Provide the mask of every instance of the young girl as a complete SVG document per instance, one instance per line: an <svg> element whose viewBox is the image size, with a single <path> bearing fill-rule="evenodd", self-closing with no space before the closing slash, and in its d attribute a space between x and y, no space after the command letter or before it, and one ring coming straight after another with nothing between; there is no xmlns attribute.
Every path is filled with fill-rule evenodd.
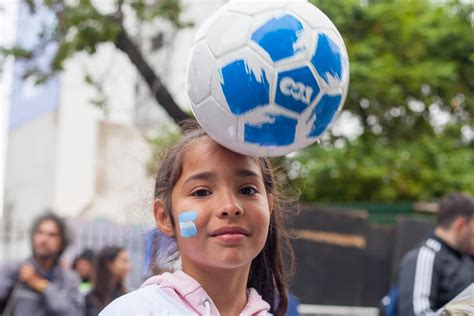
<svg viewBox="0 0 474 316"><path fill-rule="evenodd" d="M182 270L155 276L147 280L140 289L117 299L104 309L100 315L161 315L165 314L234 315L265 315L269 313L284 315L288 302L287 275L286 266L293 268L294 257L284 224L282 211L273 172L268 159L245 156L233 152L216 143L200 128L187 133L184 138L167 153L162 162L156 178L154 212L157 226L161 233L173 238L177 245L182 264Z"/></svg>
<svg viewBox="0 0 474 316"><path fill-rule="evenodd" d="M130 270L130 262L128 254L124 248L115 246L107 246L102 249L98 255L95 263L93 288L86 297L86 310L85 315L88 316L97 315L105 306L118 297L126 293L127 291L124 285L125 280Z"/></svg>

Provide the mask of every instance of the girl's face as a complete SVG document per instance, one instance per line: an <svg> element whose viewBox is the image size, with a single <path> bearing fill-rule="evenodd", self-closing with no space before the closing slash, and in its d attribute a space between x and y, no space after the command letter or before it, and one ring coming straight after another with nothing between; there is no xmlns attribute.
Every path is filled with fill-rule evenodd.
<svg viewBox="0 0 474 316"><path fill-rule="evenodd" d="M131 266L128 254L125 250L121 250L118 254L114 261L112 262L111 267L112 272L114 276L121 280L124 280L128 274L131 268Z"/></svg>
<svg viewBox="0 0 474 316"><path fill-rule="evenodd" d="M184 271L188 271L189 267L240 268L249 268L252 260L260 253L264 246L268 232L272 201L272 194L267 194L264 184L261 169L256 159L238 154L228 150L214 142L204 138L197 140L190 144L184 154L182 164L182 173L172 191L171 198L175 225L174 229L168 230L168 234L176 237L181 256ZM187 238L183 237L180 231L179 214L195 210L197 216L194 222L196 229L196 235Z"/></svg>

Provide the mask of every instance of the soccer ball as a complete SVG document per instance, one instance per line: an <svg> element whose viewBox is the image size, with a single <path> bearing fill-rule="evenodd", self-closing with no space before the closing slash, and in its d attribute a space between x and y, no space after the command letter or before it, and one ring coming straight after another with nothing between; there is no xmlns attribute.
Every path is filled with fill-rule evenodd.
<svg viewBox="0 0 474 316"><path fill-rule="evenodd" d="M344 103L349 83L349 63L346 49L341 36L334 25L326 15L307 1L240 1L229 1L205 21L196 33L189 55L186 73L186 89L190 98L193 113L200 124L212 138L225 147L242 154L261 157L280 156L305 147L316 141L328 127Z"/></svg>

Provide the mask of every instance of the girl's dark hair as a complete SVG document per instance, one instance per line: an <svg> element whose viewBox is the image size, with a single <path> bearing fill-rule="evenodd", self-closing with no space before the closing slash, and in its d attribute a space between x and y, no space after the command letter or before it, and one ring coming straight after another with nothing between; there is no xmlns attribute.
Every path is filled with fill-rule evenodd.
<svg viewBox="0 0 474 316"><path fill-rule="evenodd" d="M276 315L284 315L288 305L288 279L294 270L294 255L289 236L285 226L282 204L282 198L278 188L270 160L266 158L256 158L261 168L265 187L267 192L273 194L273 211L270 218L269 230L266 242L263 249L252 261L247 286L255 288L265 301L269 303L271 307L270 312ZM171 195L172 190L182 173L183 156L190 144L196 140L201 139L212 141L210 137L196 123L186 122L184 137L166 153L161 162L156 178L154 197L163 201L168 215L173 225L175 226L172 214Z"/></svg>
<svg viewBox="0 0 474 316"><path fill-rule="evenodd" d="M63 254L64 250L68 247L71 242L72 237L67 227L66 222L62 218L51 212L48 212L40 216L35 219L31 227L30 233L30 237L32 248L33 246L33 237L42 223L47 221L51 221L55 223L59 231L59 235L61 242L61 247L58 253L57 260ZM32 249L33 255L36 250Z"/></svg>
<svg viewBox="0 0 474 316"><path fill-rule="evenodd" d="M126 289L123 283L124 280L117 280L112 274L109 267L117 258L120 253L125 250L123 247L113 246L105 246L99 253L96 258L94 269L94 278L93 287L90 294L96 306L97 310L101 310L116 297L126 293Z"/></svg>

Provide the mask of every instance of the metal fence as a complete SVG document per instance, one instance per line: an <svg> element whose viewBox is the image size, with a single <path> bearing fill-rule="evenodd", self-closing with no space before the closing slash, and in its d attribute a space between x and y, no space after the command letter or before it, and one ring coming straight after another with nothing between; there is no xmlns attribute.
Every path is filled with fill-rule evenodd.
<svg viewBox="0 0 474 316"><path fill-rule="evenodd" d="M147 273L147 269L144 265L145 244L145 240L147 233L151 228L144 225L120 225L112 222L100 220L100 221L76 219L68 220L68 226L72 234L73 240L71 244L65 252L62 258L67 267L84 248L92 248L96 253L105 246L115 245L124 247L129 254L132 266L132 270L128 277L127 283L130 289L135 289L140 285ZM30 230L31 222L10 222L0 221L0 264L11 261L23 259L31 255Z"/></svg>

